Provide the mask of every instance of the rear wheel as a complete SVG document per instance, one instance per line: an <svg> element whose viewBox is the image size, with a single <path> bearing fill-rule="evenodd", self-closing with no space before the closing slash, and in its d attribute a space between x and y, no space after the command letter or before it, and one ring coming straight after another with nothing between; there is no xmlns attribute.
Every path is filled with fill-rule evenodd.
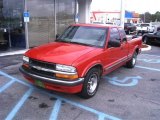
<svg viewBox="0 0 160 120"><path fill-rule="evenodd" d="M130 68L134 68L135 64L136 65L137 58L137 54L136 51L133 55L131 60L126 63L126 67Z"/></svg>
<svg viewBox="0 0 160 120"><path fill-rule="evenodd" d="M90 70L87 74L85 78L85 79L82 90L79 95L83 98L87 99L93 97L96 93L99 85L100 75L100 70L96 68L94 68Z"/></svg>
<svg viewBox="0 0 160 120"><path fill-rule="evenodd" d="M143 43L146 44L148 44L148 37L144 37Z"/></svg>

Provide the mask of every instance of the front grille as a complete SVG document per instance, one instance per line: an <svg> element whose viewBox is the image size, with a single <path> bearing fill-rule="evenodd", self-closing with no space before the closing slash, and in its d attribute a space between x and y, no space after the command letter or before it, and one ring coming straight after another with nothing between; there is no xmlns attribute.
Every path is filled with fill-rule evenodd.
<svg viewBox="0 0 160 120"><path fill-rule="evenodd" d="M55 70L56 66L56 64L52 63L45 62L36 60L34 59L30 59L29 64L31 66L37 66L49 69Z"/></svg>
<svg viewBox="0 0 160 120"><path fill-rule="evenodd" d="M54 73L47 71L39 70L35 68L31 67L34 66L36 66L48 69L55 70L56 66L56 64L52 63L45 62L36 60L34 59L30 59L29 64L29 69L28 70L33 73L38 75L51 78L55 78L55 73Z"/></svg>

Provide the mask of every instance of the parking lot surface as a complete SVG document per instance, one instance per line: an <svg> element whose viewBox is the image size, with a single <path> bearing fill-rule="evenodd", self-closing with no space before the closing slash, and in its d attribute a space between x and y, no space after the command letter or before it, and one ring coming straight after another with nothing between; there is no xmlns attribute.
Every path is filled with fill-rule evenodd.
<svg viewBox="0 0 160 120"><path fill-rule="evenodd" d="M100 84L97 94L92 98L87 100L80 98L76 95L72 95L68 94L60 93L39 88L29 83L23 78L18 69L22 62L22 55L0 57L0 120L9 120L13 119L18 120L78 120L129 120L158 120L160 117L160 57L159 50L160 52L160 47L156 46L152 46L152 50L143 52L138 57L137 65L134 69L130 69L122 67L115 71L103 77Z"/></svg>

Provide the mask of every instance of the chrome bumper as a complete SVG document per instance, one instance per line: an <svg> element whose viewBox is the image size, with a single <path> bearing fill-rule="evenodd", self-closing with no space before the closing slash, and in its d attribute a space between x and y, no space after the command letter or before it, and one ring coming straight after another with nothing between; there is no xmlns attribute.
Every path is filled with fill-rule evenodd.
<svg viewBox="0 0 160 120"><path fill-rule="evenodd" d="M30 77L34 80L39 80L43 82L44 81L45 82L52 83L56 85L73 86L75 86L83 83L84 82L84 78L79 78L75 80L65 80L57 79L49 78L42 76L34 74L25 70L21 67L19 69L21 73L22 73L26 76Z"/></svg>

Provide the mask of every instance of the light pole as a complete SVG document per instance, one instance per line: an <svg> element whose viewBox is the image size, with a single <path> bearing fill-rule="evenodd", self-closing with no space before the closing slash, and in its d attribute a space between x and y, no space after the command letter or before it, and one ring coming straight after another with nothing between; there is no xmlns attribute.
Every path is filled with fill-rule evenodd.
<svg viewBox="0 0 160 120"><path fill-rule="evenodd" d="M28 22L25 22L25 35L26 45L26 49L29 49L29 45L28 32ZM24 11L27 12L28 11L27 8L27 2L28 1L24 0Z"/></svg>
<svg viewBox="0 0 160 120"><path fill-rule="evenodd" d="M146 19L145 15L146 11L144 14L144 22L144 24L146 20L145 19Z"/></svg>

